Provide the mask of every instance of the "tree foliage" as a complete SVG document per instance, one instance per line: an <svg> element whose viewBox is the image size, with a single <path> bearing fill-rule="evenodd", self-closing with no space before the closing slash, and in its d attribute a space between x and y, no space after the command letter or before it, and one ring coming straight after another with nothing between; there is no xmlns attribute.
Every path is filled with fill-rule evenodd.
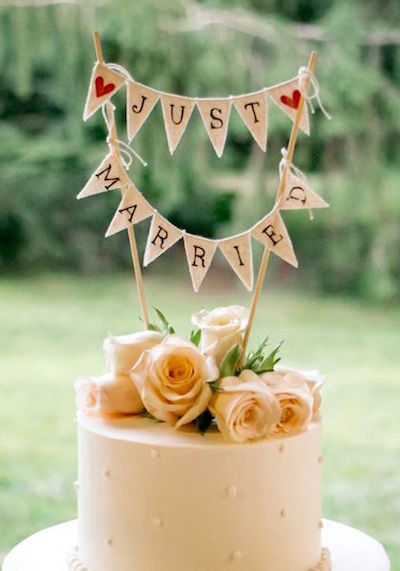
<svg viewBox="0 0 400 571"><path fill-rule="evenodd" d="M312 225L303 213L289 213L285 216L302 267L301 274L322 291L346 291L390 300L399 295L400 271L400 194L398 186L400 143L400 15L397 1L291 0L211 0L194 3L187 0L138 0L134 2L112 1L69 4L25 5L11 3L0 8L0 120L1 124L0 159L2 166L0 228L0 268L4 271L20 268L71 268L86 272L125 266L129 253L122 235L104 241L104 231L119 200L115 192L78 203L73 199L106 151L104 125L100 112L83 125L81 117L94 56L91 32L96 27L100 30L106 60L124 64L138 80L160 89L194 96L224 95L249 91L292 77L307 60L312 47L319 50L318 74L323 100L335 119L328 123L318 111L312 118L312 136L300 138L294 160L310 177L312 184L333 205L329 211L318 212ZM164 215L188 231L217 237L249 227L270 208L276 188L280 148L286 144L291 124L281 112L270 108L268 154L260 153L242 123L233 112L224 159L215 158L200 120L191 120L184 140L173 157L169 157L159 109L154 112L137 137L133 146L150 163L146 170L134 163L131 177ZM124 137L125 111L124 94L115 95L120 136ZM140 228L139 239L143 246L146 228Z"/></svg>

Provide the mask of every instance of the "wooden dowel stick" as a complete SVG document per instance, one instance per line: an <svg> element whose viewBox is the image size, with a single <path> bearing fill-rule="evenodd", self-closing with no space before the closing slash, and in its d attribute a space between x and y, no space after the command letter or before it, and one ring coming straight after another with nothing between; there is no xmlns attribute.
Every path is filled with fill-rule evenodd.
<svg viewBox="0 0 400 571"><path fill-rule="evenodd" d="M143 282L140 262L138 252L137 244L133 225L129 225L127 229L133 266L141 309L143 321L147 330L149 327L149 321ZM122 164L122 159L118 143L118 139L113 105L109 101L106 104L106 112L110 129L110 137L116 153ZM93 35L97 61L101 63L104 63L100 37L98 31L95 31ZM121 189L122 197L124 194L124 188Z"/></svg>
<svg viewBox="0 0 400 571"><path fill-rule="evenodd" d="M260 295L264 281L270 255L270 251L265 247L259 269L250 309L248 322L244 336L242 353L240 361L241 366L245 365L246 354L250 336L259 300ZM283 169L278 188L275 203L276 205L284 191L286 186L287 176L289 172L289 166L293 159L294 151L301 123L306 98L302 95L300 99L295 120L293 124L286 153L286 162ZM316 64L318 55L316 51L312 51L309 60L307 68L309 73L305 76L304 85L305 94L307 93L310 83L310 79L311 75L314 71Z"/></svg>

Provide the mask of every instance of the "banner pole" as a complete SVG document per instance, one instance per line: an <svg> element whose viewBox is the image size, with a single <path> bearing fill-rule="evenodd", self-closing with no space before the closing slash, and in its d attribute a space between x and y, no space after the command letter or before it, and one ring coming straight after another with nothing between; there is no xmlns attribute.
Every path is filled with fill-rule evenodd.
<svg viewBox="0 0 400 571"><path fill-rule="evenodd" d="M140 263L136 239L133 225L131 223L127 229L129 240L131 255L141 309L142 316L145 327L147 330L149 327L149 321L146 300ZM122 163L121 153L119 147L115 119L114 109L111 103L107 102L106 105L106 111L108 118L108 122L110 126L110 136L119 159ZM95 31L93 34L96 56L99 63L104 63L101 42L99 32ZM121 187L121 194L124 195L124 189Z"/></svg>
<svg viewBox="0 0 400 571"><path fill-rule="evenodd" d="M316 64L318 55L316 51L312 51L308 62L307 69L308 72L304 80L304 93L302 93L300 98L296 116L292 128L286 154L286 159L277 192L275 206L285 190L287 178L289 171L289 166L292 162L296 143L300 128L304 106L306 103L306 98L304 95L308 92L311 76L313 74ZM258 305L260 295L263 285L270 255L270 251L265 247L260 265L252 300L250 308L248 323L245 332L243 343L243 348L239 366L244 366L246 358L246 353L253 324Z"/></svg>

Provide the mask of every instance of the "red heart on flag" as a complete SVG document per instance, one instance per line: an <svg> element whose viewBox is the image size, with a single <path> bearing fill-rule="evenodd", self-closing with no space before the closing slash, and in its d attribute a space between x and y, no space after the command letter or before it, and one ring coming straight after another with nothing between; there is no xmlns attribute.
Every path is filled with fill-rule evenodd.
<svg viewBox="0 0 400 571"><path fill-rule="evenodd" d="M292 92L292 96L283 95L280 97L280 101L285 105L291 108L296 109L298 108L301 96L301 92L297 89L296 89Z"/></svg>
<svg viewBox="0 0 400 571"><path fill-rule="evenodd" d="M104 84L104 79L102 76L98 76L95 80L96 92L96 96L99 97L103 96L113 91L116 87L114 83L112 83Z"/></svg>

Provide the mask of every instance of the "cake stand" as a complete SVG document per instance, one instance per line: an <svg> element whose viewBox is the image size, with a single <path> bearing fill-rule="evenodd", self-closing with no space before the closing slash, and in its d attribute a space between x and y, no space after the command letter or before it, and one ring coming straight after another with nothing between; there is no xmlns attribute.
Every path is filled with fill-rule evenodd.
<svg viewBox="0 0 400 571"><path fill-rule="evenodd" d="M2 571L67 571L67 557L72 547L76 545L77 527L77 521L73 520L41 531L27 538L13 549L6 558L3 564ZM390 563L387 555L381 544L361 531L333 521L325 520L322 532L322 544L330 549L334 571L390 571Z"/></svg>

